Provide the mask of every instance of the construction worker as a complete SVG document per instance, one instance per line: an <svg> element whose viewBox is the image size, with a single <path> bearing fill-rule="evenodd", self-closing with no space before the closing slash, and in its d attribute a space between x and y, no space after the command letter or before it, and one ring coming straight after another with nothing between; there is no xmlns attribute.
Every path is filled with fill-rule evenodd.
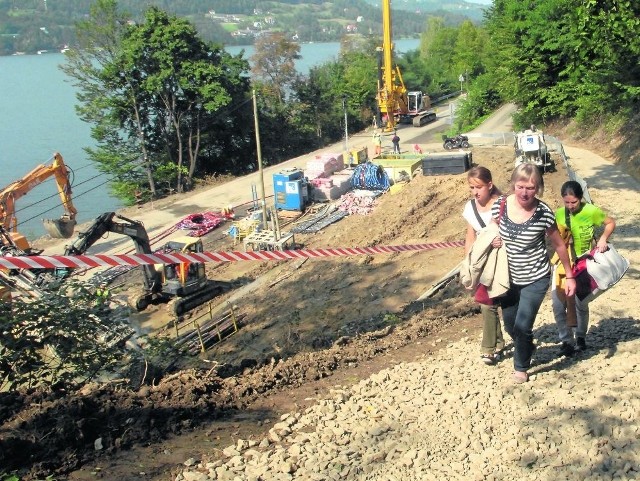
<svg viewBox="0 0 640 481"><path fill-rule="evenodd" d="M235 214L231 205L228 206L222 209L222 214L225 218L229 219L233 219L235 218Z"/></svg>
<svg viewBox="0 0 640 481"><path fill-rule="evenodd" d="M380 132L377 130L375 130L373 136L373 141L375 150L375 154L373 155L377 156L381 154L382 150L382 140Z"/></svg>
<svg viewBox="0 0 640 481"><path fill-rule="evenodd" d="M392 137L393 151L394 154L400 154L401 152L399 144L400 140L400 138L397 134L397 130L394 130L394 136Z"/></svg>

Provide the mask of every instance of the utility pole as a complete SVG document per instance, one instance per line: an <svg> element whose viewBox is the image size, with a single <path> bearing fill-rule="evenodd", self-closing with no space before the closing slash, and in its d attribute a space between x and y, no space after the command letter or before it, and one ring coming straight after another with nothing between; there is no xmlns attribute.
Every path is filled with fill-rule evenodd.
<svg viewBox="0 0 640 481"><path fill-rule="evenodd" d="M263 168L262 164L261 147L259 129L258 115L256 95L255 88L252 92L254 118L256 141L257 156L259 172L260 197L261 201L262 217L262 225L263 229L267 229L267 213L265 197L264 176Z"/></svg>
<svg viewBox="0 0 640 481"><path fill-rule="evenodd" d="M345 137L345 141L344 146L345 152L348 152L349 148L348 139L348 135L347 114L347 105L346 107L347 96L343 94L342 101L344 113L344 121Z"/></svg>

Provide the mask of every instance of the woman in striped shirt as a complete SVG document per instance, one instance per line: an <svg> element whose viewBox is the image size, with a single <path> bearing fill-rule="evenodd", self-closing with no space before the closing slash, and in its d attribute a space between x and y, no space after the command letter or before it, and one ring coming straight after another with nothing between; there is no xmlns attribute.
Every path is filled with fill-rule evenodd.
<svg viewBox="0 0 640 481"><path fill-rule="evenodd" d="M536 196L542 195L544 187L541 173L534 164L524 163L514 169L511 179L511 194L499 198L492 206L492 217L499 225L500 238L494 241L494 247L505 245L510 270L511 286L505 297L500 298L505 329L514 342L514 369L513 378L516 383L528 382L528 371L535 348L533 341L533 326L537 313L550 285L551 267L545 241L547 236L567 272L571 272L568 251L557 229L554 212ZM566 293L569 297L574 294L576 285L573 278L568 277Z"/></svg>

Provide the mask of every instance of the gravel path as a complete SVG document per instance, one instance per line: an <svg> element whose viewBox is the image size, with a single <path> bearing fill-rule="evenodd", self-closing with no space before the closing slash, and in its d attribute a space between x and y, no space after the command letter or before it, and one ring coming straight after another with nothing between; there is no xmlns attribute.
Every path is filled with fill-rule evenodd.
<svg viewBox="0 0 640 481"><path fill-rule="evenodd" d="M631 261L631 268L622 281L591 304L591 325L587 340L590 349L573 359L558 358L557 338L549 298L542 306L535 329L538 346L529 384L516 385L511 381L512 361L510 356L494 367L483 366L478 359L479 332L465 332L460 340L418 362L401 364L382 371L350 387L335 388L330 397L303 411L283 415L263 440L240 441L224 450L224 458L211 463L189 459L175 481L190 480L427 480L640 480L640 393L640 324L638 320L639 280L640 185L611 163L588 151L564 146L573 168L588 182L591 198L615 217L619 225L612 239L617 249Z"/></svg>

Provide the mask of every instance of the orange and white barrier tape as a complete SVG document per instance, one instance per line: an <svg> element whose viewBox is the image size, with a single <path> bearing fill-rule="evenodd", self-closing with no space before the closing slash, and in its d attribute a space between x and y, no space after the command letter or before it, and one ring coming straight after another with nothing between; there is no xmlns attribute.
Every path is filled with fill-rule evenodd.
<svg viewBox="0 0 640 481"><path fill-rule="evenodd" d="M381 246L354 248L329 248L274 251L251 251L247 252L233 251L193 253L149 254L127 254L109 255L104 254L67 256L32 256L0 257L0 267L11 269L93 268L98 267L133 266L155 264L173 264L189 262L216 263L246 261L285 260L293 259L386 254L421 251L464 246L464 241L453 241L424 244L389 246Z"/></svg>

